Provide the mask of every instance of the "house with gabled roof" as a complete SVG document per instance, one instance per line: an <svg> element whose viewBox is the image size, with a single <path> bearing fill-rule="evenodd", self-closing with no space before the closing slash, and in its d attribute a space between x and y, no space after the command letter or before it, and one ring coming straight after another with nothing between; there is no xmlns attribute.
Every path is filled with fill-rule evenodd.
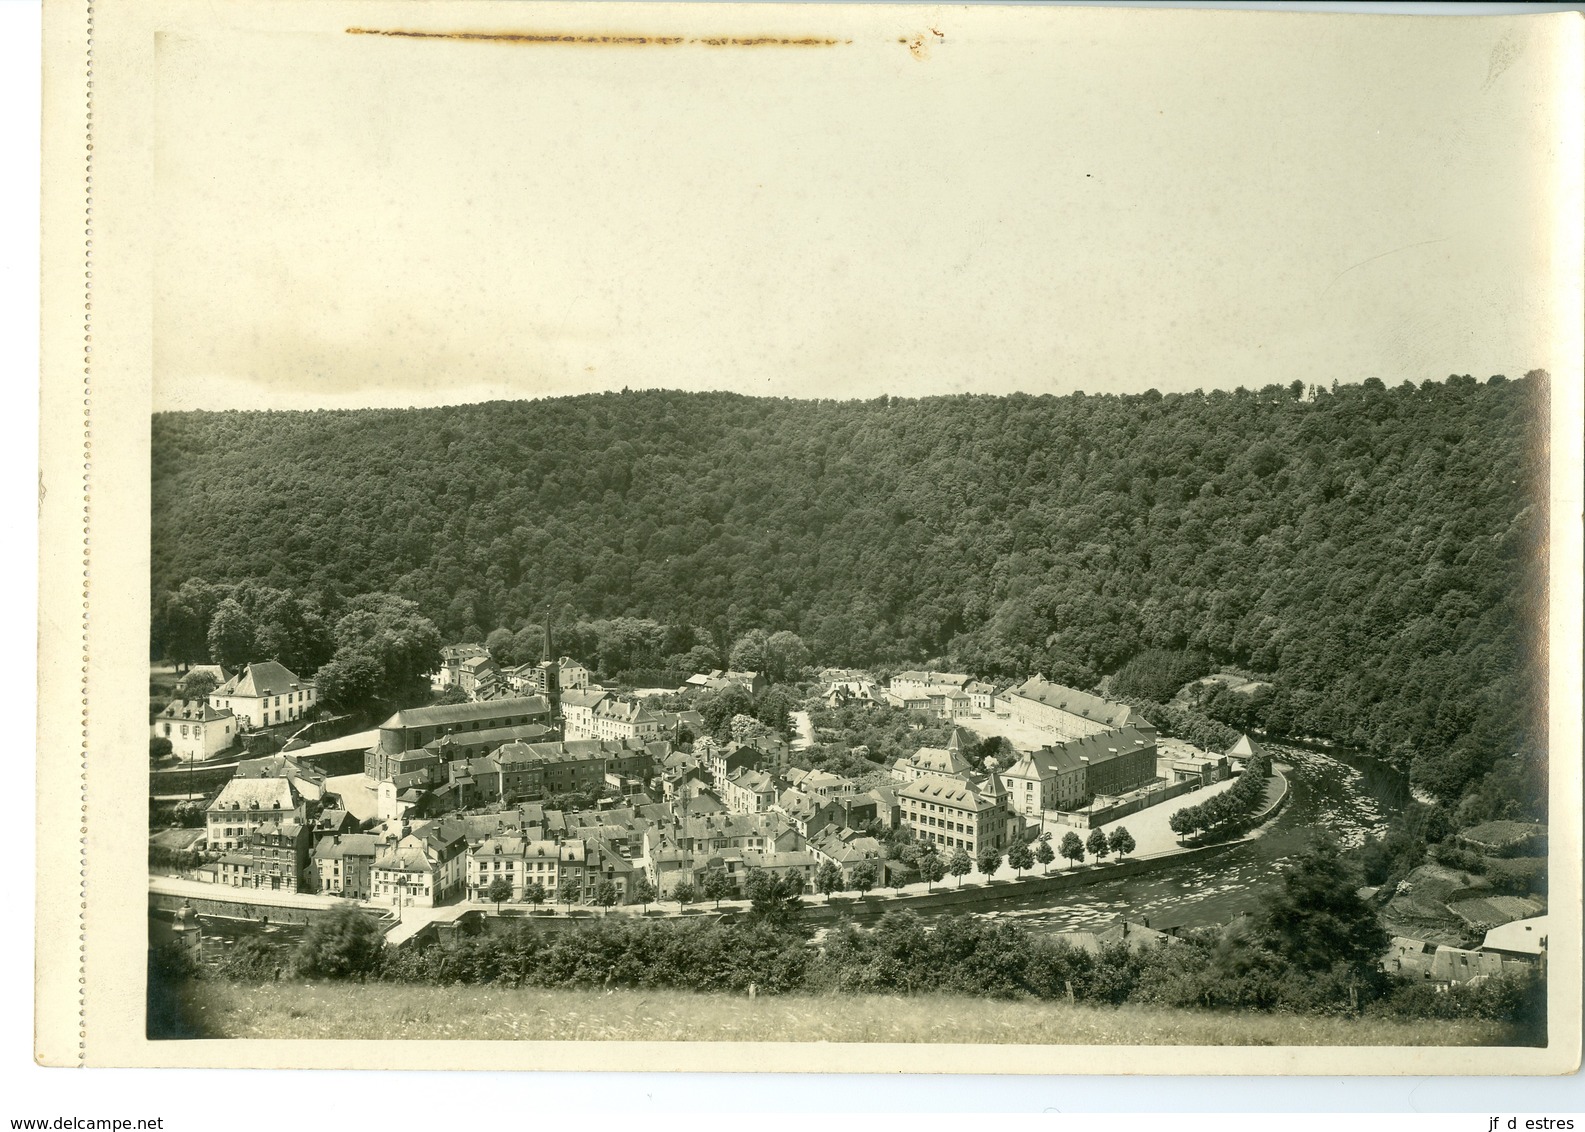
<svg viewBox="0 0 1585 1132"><path fill-rule="evenodd" d="M225 785L206 811L206 832L209 849L230 850L239 848L254 831L267 824L279 824L286 821L306 822L306 803L290 779L283 777L233 778Z"/></svg>
<svg viewBox="0 0 1585 1132"><path fill-rule="evenodd" d="M751 768L739 768L731 773L722 784L721 795L723 801L732 813L758 813L767 809L776 801L776 782L772 777L759 770Z"/></svg>
<svg viewBox="0 0 1585 1132"><path fill-rule="evenodd" d="M950 777L967 778L973 768L964 751L961 729L954 729L945 748L922 747L906 760L897 760L892 771L894 779L903 783L910 782L925 775L942 775Z"/></svg>
<svg viewBox="0 0 1585 1132"><path fill-rule="evenodd" d="M877 885L884 881L885 850L877 839L863 835L843 837L834 829L828 829L818 836L809 840L807 848L818 863L832 863L841 871L844 884L851 884L855 867L867 862L875 866Z"/></svg>
<svg viewBox="0 0 1585 1132"><path fill-rule="evenodd" d="M395 904L399 898L404 906L436 906L466 890L468 842L465 828L459 823L442 819L416 827L380 853L371 867L371 899Z"/></svg>
<svg viewBox="0 0 1585 1132"><path fill-rule="evenodd" d="M173 754L186 761L203 760L229 747L236 741L237 721L231 710L215 708L206 700L177 700L170 702L155 718L151 726L152 737L168 739Z"/></svg>
<svg viewBox="0 0 1585 1132"><path fill-rule="evenodd" d="M463 665L470 660L489 656L488 650L482 645L477 643L461 643L443 646L441 650L441 666L438 683L441 687L460 686L462 679L461 673Z"/></svg>
<svg viewBox="0 0 1585 1132"><path fill-rule="evenodd" d="M599 699L591 709L592 737L605 740L646 742L662 737L662 720L639 699L625 696L608 695Z"/></svg>
<svg viewBox="0 0 1585 1132"><path fill-rule="evenodd" d="M339 832L320 836L312 851L311 875L316 892L358 900L368 899L370 895L370 873L380 847L380 839L372 833Z"/></svg>
<svg viewBox="0 0 1585 1132"><path fill-rule="evenodd" d="M301 679L277 661L270 660L249 664L239 673L213 690L209 696L209 705L218 711L228 711L252 728L260 729L305 718L317 702L317 688L312 680Z"/></svg>

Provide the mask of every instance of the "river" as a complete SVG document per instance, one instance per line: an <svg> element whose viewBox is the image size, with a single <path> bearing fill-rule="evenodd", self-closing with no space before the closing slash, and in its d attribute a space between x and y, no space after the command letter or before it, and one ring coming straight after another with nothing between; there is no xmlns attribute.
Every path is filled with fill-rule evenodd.
<svg viewBox="0 0 1585 1132"><path fill-rule="evenodd" d="M1279 867L1306 843L1313 829L1329 829L1345 846L1355 846L1404 807L1409 797L1405 776L1382 762L1355 753L1262 742L1275 761L1293 767L1287 774L1291 794L1283 810L1259 837L1233 847L1209 860L1062 892L1011 900L995 910L967 913L985 918L1010 919L1031 930L1042 932L1102 929L1121 919L1148 921L1153 928L1194 927L1226 922L1255 907L1262 893L1279 882Z"/></svg>

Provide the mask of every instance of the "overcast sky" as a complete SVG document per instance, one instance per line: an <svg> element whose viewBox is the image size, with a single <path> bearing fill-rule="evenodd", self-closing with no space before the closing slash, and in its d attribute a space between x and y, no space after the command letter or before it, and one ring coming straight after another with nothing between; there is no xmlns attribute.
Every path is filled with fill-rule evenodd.
<svg viewBox="0 0 1585 1132"><path fill-rule="evenodd" d="M1544 109L1554 101L1548 33L1524 21L1041 9L847 9L499 9L292 5L251 29L208 21L163 34L157 47L155 393L156 408L422 405L648 386L801 396L1180 389L1510 373L1555 364L1548 217L1557 156ZM415 30L817 36L832 46L592 45L350 35L351 26Z"/></svg>

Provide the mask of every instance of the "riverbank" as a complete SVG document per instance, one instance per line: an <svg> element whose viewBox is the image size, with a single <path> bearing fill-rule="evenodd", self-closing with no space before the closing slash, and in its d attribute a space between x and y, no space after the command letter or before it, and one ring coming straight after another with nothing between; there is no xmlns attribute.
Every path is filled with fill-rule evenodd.
<svg viewBox="0 0 1585 1132"><path fill-rule="evenodd" d="M568 1040L943 1043L1066 1045L1154 1045L1473 1046L1509 1044L1513 1036L1504 1024L1463 1020L1428 1022L1193 1011L1126 1005L1114 1007L1031 1001L1002 1001L955 995L804 994L759 997L650 990L577 991L503 987L281 982L258 985L206 980L172 986L150 1014L151 1037L352 1040L375 1038L564 1041Z"/></svg>

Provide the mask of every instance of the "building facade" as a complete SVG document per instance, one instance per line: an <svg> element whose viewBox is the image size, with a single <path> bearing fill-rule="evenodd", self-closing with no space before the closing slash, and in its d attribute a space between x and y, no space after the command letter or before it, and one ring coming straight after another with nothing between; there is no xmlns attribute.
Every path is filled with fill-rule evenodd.
<svg viewBox="0 0 1585 1132"><path fill-rule="evenodd" d="M163 709L152 724L152 736L170 740L173 754L185 761L202 760L230 747L236 739L236 718L229 709L218 709L201 700L174 700Z"/></svg>
<svg viewBox="0 0 1585 1132"><path fill-rule="evenodd" d="M998 705L1005 707L1012 717L1025 723L1054 733L1059 740L1069 741L1128 726L1145 729L1150 725L1128 705L1111 702L1090 694L1052 683L1037 675L997 696Z"/></svg>
<svg viewBox="0 0 1585 1132"><path fill-rule="evenodd" d="M317 692L313 681L300 679L277 661L265 661L252 664L210 693L209 705L218 711L228 711L252 728L258 729L303 719L316 705Z"/></svg>

